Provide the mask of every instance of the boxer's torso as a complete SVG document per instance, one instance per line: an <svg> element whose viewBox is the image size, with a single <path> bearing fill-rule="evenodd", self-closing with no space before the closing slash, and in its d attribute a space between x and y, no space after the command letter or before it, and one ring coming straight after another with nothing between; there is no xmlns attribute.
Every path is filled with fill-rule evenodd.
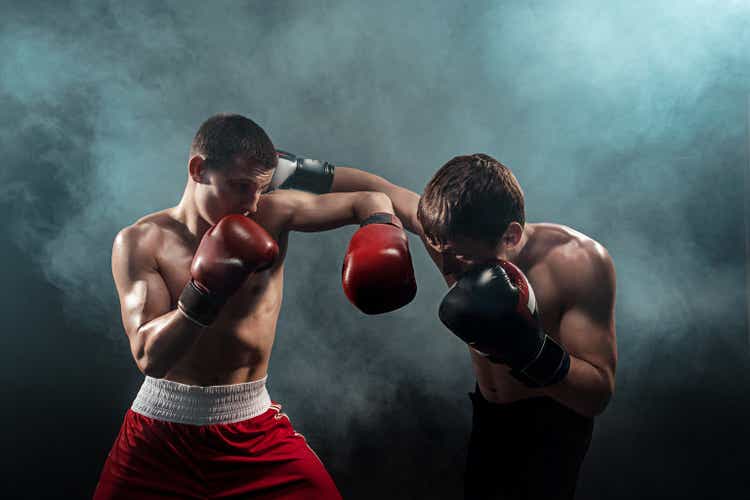
<svg viewBox="0 0 750 500"><path fill-rule="evenodd" d="M569 292L571 281L575 279L575 267L585 264L586 256L595 242L586 236L565 226L554 224L527 224L534 230L521 253L513 262L524 272L533 287L545 332L565 345L565 339L561 337L560 324L563 313L572 305L572 296ZM488 401L496 403L505 403L542 394L539 390L526 387L510 375L508 366L494 364L469 348L475 373L480 390Z"/></svg>
<svg viewBox="0 0 750 500"><path fill-rule="evenodd" d="M206 328L191 349L167 373L164 378L185 384L206 386L240 383L261 378L266 374L282 300L284 263L288 238L283 219L274 212L274 204L284 195L275 193L262 196L257 212L252 218L267 230L277 241L280 251L279 257L270 269L250 276L239 291L230 298L213 324ZM137 222L144 236L142 240L154 257L158 272L167 286L171 299L171 308L175 309L182 289L190 279L190 267L193 256L200 242L199 238L188 231L187 227L173 216L175 209L169 209L146 216Z"/></svg>

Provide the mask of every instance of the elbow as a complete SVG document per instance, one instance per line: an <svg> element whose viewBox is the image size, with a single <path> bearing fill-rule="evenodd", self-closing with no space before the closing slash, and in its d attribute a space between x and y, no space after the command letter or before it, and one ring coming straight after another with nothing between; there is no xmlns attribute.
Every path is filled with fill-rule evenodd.
<svg viewBox="0 0 750 500"><path fill-rule="evenodd" d="M139 370L145 375L154 378L163 378L166 374L168 370L163 363L158 363L156 359L147 352L146 343L141 333L138 333L135 338L135 342L131 343L131 349L133 357Z"/></svg>
<svg viewBox="0 0 750 500"><path fill-rule="evenodd" d="M587 416L596 417L604 413L610 402L614 393L614 380L610 380L588 410Z"/></svg>
<svg viewBox="0 0 750 500"><path fill-rule="evenodd" d="M572 409L582 416L589 418L595 418L602 414L607 408L609 401L609 397L601 397L594 400L587 401L585 402L581 401L577 404L571 406Z"/></svg>
<svg viewBox="0 0 750 500"><path fill-rule="evenodd" d="M146 376L159 379L164 377L168 371L166 368L155 363L154 363L147 358L143 358L136 361L138 367L141 372Z"/></svg>
<svg viewBox="0 0 750 500"><path fill-rule="evenodd" d="M570 403L570 407L583 416L589 418L597 417L605 412L613 395L613 385L609 384L603 384L595 388L593 386L587 391L578 393L578 397Z"/></svg>
<svg viewBox="0 0 750 500"><path fill-rule="evenodd" d="M607 369L599 370L601 377L600 375L598 386L599 390L596 391L595 396L592 400L587 412L587 416L594 417L601 415L607 408L614 394L615 388L615 379L613 370Z"/></svg>
<svg viewBox="0 0 750 500"><path fill-rule="evenodd" d="M588 408L586 412L586 416L593 418L603 414L607 407L611 398L611 393L601 398Z"/></svg>

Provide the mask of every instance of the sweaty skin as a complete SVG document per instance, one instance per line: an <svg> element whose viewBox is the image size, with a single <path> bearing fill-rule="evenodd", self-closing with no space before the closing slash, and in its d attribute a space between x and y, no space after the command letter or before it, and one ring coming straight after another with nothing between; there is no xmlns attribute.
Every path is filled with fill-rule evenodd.
<svg viewBox="0 0 750 500"><path fill-rule="evenodd" d="M245 169L252 174L241 181L249 186L237 188L248 193L221 193L224 207L213 207L217 219L228 213L242 213L246 211L277 240L281 253L271 268L250 276L239 291L229 299L215 322L208 327L200 327L186 318L176 307L177 298L190 278L190 265L201 237L215 220L209 221L197 213L189 183L182 201L178 206L148 215L118 233L113 246L112 269L121 305L122 319L136 364L145 374L186 384L203 386L241 383L262 378L267 370L282 301L284 263L289 231L320 231L359 222L374 212L393 212L390 200L382 193L342 193L317 196L292 190L260 194L271 177L253 176L252 169Z"/></svg>
<svg viewBox="0 0 750 500"><path fill-rule="evenodd" d="M615 296L615 272L611 257L603 246L585 235L563 225L543 223L512 224L513 230L506 231L504 250L489 248L473 241L457 241L445 246L434 245L425 238L417 216L419 195L373 174L352 168L337 167L333 191L373 190L387 194L393 203L395 212L409 231L421 237L426 249L450 287L455 281L457 273L474 262L492 258L501 258L511 261L525 273L535 293L545 331L564 346L571 355L571 368L566 378L559 383L539 389L526 387L510 375L508 366L493 363L469 347L473 366L481 393L489 402L504 403L545 394L585 416L595 416L604 411L614 391L617 355L614 312Z"/></svg>

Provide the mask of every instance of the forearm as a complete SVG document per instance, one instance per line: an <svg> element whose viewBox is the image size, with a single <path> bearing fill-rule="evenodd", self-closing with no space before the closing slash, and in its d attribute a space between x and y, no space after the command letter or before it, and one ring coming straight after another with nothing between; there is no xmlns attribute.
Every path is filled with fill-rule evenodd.
<svg viewBox="0 0 750 500"><path fill-rule="evenodd" d="M416 218L419 195L405 188L398 186L379 176L356 168L348 167L337 167L332 187L332 192L369 191L373 191L383 193L389 197L392 203L395 214L402 222L407 230L415 234L421 234L421 226Z"/></svg>
<svg viewBox="0 0 750 500"><path fill-rule="evenodd" d="M571 355L570 360L570 369L566 377L560 382L540 389L544 394L583 415L593 417L602 413L606 407L613 392L613 381L602 370L587 362Z"/></svg>
<svg viewBox="0 0 750 500"><path fill-rule="evenodd" d="M142 325L137 331L133 341L133 354L139 368L145 375L160 378L167 374L176 363L186 355L200 337L206 328L186 317L178 308Z"/></svg>

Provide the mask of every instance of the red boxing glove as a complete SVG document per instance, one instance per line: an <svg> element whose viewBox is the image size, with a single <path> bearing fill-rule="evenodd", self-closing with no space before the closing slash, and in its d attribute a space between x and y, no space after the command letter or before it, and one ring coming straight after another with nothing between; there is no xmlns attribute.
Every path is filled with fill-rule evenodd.
<svg viewBox="0 0 750 500"><path fill-rule="evenodd" d="M272 265L279 252L278 244L261 226L251 219L243 215L233 214L224 217L205 233L192 261L191 270L192 278L185 287L178 301L178 307L189 318L202 325L207 326L214 320L227 299L239 289L250 274L266 269Z"/></svg>
<svg viewBox="0 0 750 500"><path fill-rule="evenodd" d="M366 219L351 240L345 256L342 272L342 282L344 291L349 300L359 309L366 314L379 314L397 309L409 303L416 296L417 287L406 235L398 218L389 213L376 213Z"/></svg>

